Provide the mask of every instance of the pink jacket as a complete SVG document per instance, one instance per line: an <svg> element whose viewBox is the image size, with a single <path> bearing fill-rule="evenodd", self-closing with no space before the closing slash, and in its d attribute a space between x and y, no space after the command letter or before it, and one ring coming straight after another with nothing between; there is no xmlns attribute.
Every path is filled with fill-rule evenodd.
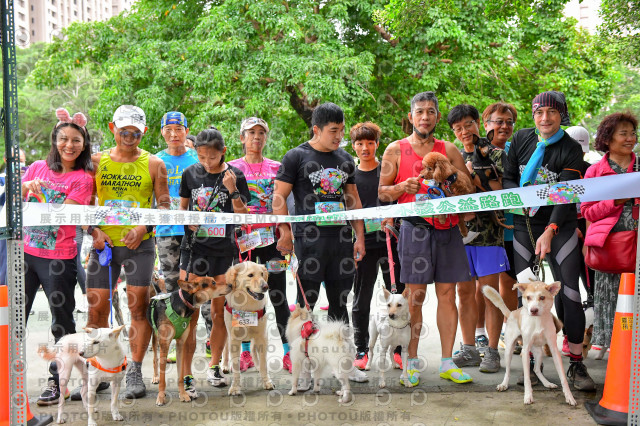
<svg viewBox="0 0 640 426"><path fill-rule="evenodd" d="M582 202L580 207L583 217L591 223L586 233L585 240L585 245L599 247L603 247L605 241L611 230L620 218L624 205L614 206L614 200L604 200L595 202ZM609 153L606 153L604 157L597 163L589 167L584 177L589 178L597 177L616 174L611 168L608 162ZM632 172L636 161L636 156L632 152L632 160L628 168L627 172Z"/></svg>

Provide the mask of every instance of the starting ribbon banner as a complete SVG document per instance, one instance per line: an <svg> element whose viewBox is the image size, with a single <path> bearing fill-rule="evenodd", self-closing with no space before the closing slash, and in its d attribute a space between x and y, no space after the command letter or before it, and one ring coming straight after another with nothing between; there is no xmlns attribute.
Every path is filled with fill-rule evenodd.
<svg viewBox="0 0 640 426"><path fill-rule="evenodd" d="M23 226L98 225L178 225L221 224L289 223L383 218L389 217L430 216L445 214L466 213L494 210L508 210L519 208L640 197L640 173L626 173L621 175L615 175L556 183L547 185L538 185L451 197L338 212L294 216L290 215L213 213L175 210L132 208L114 205L102 207L66 204L36 203L23 203ZM0 213L0 226L6 226L6 213Z"/></svg>

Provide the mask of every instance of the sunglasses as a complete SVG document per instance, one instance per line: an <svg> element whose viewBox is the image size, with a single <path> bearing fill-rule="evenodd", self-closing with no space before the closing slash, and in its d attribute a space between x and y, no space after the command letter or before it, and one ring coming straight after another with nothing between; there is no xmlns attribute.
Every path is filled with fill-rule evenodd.
<svg viewBox="0 0 640 426"><path fill-rule="evenodd" d="M139 132L133 132L125 130L119 132L121 138L126 138L124 139L131 137L134 139L139 139L142 137L143 133Z"/></svg>

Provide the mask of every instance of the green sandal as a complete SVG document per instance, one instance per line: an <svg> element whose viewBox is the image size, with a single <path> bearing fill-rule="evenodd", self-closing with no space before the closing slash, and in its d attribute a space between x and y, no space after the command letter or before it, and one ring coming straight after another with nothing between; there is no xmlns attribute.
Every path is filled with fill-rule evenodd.
<svg viewBox="0 0 640 426"><path fill-rule="evenodd" d="M459 367L454 369L450 369L444 372L440 372L440 377L454 382L459 384L472 382L473 380L469 375L465 373ZM452 375L457 372L461 378L459 380Z"/></svg>

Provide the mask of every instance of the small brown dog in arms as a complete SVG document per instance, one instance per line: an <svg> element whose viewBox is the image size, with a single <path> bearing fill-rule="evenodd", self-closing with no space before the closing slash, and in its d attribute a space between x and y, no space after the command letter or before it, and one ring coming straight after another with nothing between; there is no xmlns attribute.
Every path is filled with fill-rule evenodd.
<svg viewBox="0 0 640 426"><path fill-rule="evenodd" d="M467 175L456 168L445 155L437 152L431 152L424 156L422 163L423 169L420 174L421 178L435 181L445 193L455 196L471 194L475 192L475 187ZM464 222L463 215L459 214L459 228L463 237L467 236L468 230ZM439 219L440 223L444 223L444 216L440 215Z"/></svg>
<svg viewBox="0 0 640 426"><path fill-rule="evenodd" d="M266 390L271 390L275 388L268 375L267 356L267 335L266 296L268 292L268 273L265 266L250 261L246 261L235 265L228 269L225 275L227 284L231 285L232 290L226 297L224 319L228 337L228 347L230 354L233 379L227 395L234 396L241 395L240 368L241 345L243 341L251 341L251 354Z"/></svg>
<svg viewBox="0 0 640 426"><path fill-rule="evenodd" d="M560 281L549 284L541 282L531 282L529 283L516 283L512 288L521 290L523 306L515 311L509 311L499 293L489 286L484 286L482 290L485 296L497 307L501 310L507 320L505 334L505 362L506 372L502 383L497 386L497 391L504 391L508 389L513 346L518 336L522 336L523 341L522 350L522 359L524 374L524 404L533 404L533 400L529 361L529 357L525 355L531 351L535 359L534 372L545 387L553 389L558 387L543 376L541 369L543 347L546 343L550 347L555 367L559 376L566 401L570 406L575 406L576 402L571 392L563 367L561 356L557 346L557 335L559 322L551 312L555 297L561 289Z"/></svg>
<svg viewBox="0 0 640 426"><path fill-rule="evenodd" d="M57 342L53 351L43 345L38 348L38 353L44 360L56 362L59 376L60 395L66 395L68 382L74 366L81 372L83 379L81 393L83 404L88 413L88 425L93 426L97 424L96 390L100 382L111 381L111 412L113 421L124 421L123 417L119 412L119 403L118 398L121 382L125 375L127 362L124 352L118 341L119 335L125 326L120 326L113 329L105 328L85 328L85 332L66 335ZM63 418L64 397L59 397L57 423L61 424L67 420Z"/></svg>
<svg viewBox="0 0 640 426"><path fill-rule="evenodd" d="M176 339L176 356L178 377L179 401L187 402L197 398L198 394L194 387L190 389L185 389L184 377L191 371L191 362L195 348L189 345L189 338L195 339L195 336L191 336L192 323L197 320L197 309L214 298L226 295L232 289L227 285L218 285L211 277L197 277L191 281L178 280L179 289L170 293L162 293L152 298L147 311L147 319L151 325L153 332L157 336L159 347L159 384L156 405L161 406L167 404L165 375L166 371L167 357L172 340Z"/></svg>

